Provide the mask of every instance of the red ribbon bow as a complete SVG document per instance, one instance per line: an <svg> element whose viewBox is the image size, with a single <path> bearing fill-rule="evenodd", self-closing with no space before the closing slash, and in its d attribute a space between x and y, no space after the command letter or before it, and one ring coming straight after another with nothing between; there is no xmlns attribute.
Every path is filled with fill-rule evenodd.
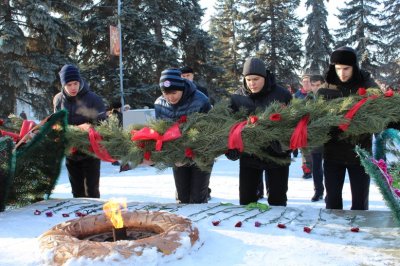
<svg viewBox="0 0 400 266"><path fill-rule="evenodd" d="M99 142L102 141L102 138L100 134L93 128L89 128L89 130L88 134L90 143L94 153L98 158L104 161L109 162L115 162L116 160L111 157L108 152Z"/></svg>
<svg viewBox="0 0 400 266"><path fill-rule="evenodd" d="M371 99L375 99L378 97L375 95L373 95L366 98L364 98L358 102L346 113L344 117L350 121L348 121L339 125L339 127L342 131L346 131L347 130L349 126L351 121L360 108L365 104L365 102Z"/></svg>
<svg viewBox="0 0 400 266"><path fill-rule="evenodd" d="M175 123L162 135L157 132L149 127L145 127L138 131L131 130L132 137L131 139L132 141L145 140L155 140L156 142L156 151L161 151L163 143L163 142L177 139L182 136L179 127L179 123Z"/></svg>
<svg viewBox="0 0 400 266"><path fill-rule="evenodd" d="M246 119L245 121L239 122L233 125L230 130L228 140L228 149L236 149L240 151L241 152L243 152L244 148L243 142L241 134L244 127L249 123ZM250 124L254 124L258 121L258 117L254 116L250 116L249 119Z"/></svg>
<svg viewBox="0 0 400 266"><path fill-rule="evenodd" d="M306 147L307 145L307 125L309 121L309 115L304 115L298 123L292 134L290 141L290 149L294 150L298 148Z"/></svg>

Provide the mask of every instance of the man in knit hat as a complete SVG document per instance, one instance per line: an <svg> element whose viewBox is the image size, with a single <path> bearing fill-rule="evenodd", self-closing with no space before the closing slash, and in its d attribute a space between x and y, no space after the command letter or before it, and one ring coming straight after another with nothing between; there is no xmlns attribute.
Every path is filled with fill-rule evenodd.
<svg viewBox="0 0 400 266"><path fill-rule="evenodd" d="M192 81L196 86L198 90L199 90L208 97L209 97L207 88L201 86L196 82L194 80L194 72L192 68L188 66L185 66L180 69L182 74L181 75L182 78Z"/></svg>
<svg viewBox="0 0 400 266"><path fill-rule="evenodd" d="M106 119L106 113L105 106L101 98L96 94L90 90L88 84L82 79L78 67L68 64L63 66L59 74L62 87L61 91L53 98L54 113L63 109L68 110L68 122L69 126L75 126L87 132L90 127L101 121ZM73 197L83 197L100 198L99 188L100 172L100 160L91 156L89 156L73 148L71 153L66 158L66 166L69 178L71 184Z"/></svg>
<svg viewBox="0 0 400 266"><path fill-rule="evenodd" d="M208 98L204 94L197 90L196 86L191 82L182 78L180 69L171 69L162 71L159 84L162 94L155 102L155 113L156 119L162 119L172 121L177 121L182 117L196 112L203 113L207 113L212 108ZM186 163L177 162L173 167L173 172L177 194L177 199L178 203L208 203L208 189L212 166L211 164L208 171L202 171L197 165L190 161Z"/></svg>
<svg viewBox="0 0 400 266"><path fill-rule="evenodd" d="M361 135L355 144L350 138L344 139L341 135L342 130L338 128L333 128L330 133L331 137L330 141L325 144L323 148L324 169L326 196L325 200L327 209L343 209L342 191L344 183L346 170L347 170L350 182L352 197L352 210L368 210L370 178L366 173L354 149L356 145L371 152L372 146L372 138L370 134ZM330 65L325 78L326 82L324 87L318 90L317 95L321 95L326 99L331 99L351 96L356 94L359 88L368 88L377 86L368 72L360 69L358 64L357 57L355 50L349 47L340 47L331 54L330 61Z"/></svg>
<svg viewBox="0 0 400 266"><path fill-rule="evenodd" d="M287 200L288 181L290 160L290 151L283 151L278 141L274 142L262 148L267 154L287 163L282 165L267 159L262 159L254 155L245 153L240 154L236 149L228 151L226 155L228 159L235 160L240 158L239 181L239 190L240 204L245 205L258 201L259 197L258 192L258 188L265 172L268 195L268 203L271 205L286 206ZM292 97L289 91L276 83L274 75L267 69L263 61L258 58L253 57L246 60L243 67L243 87L236 91L231 97L231 108L233 112L237 112L242 108L248 111L245 118L249 115L254 115L257 109L264 109L274 102L279 102L286 105L290 103Z"/></svg>

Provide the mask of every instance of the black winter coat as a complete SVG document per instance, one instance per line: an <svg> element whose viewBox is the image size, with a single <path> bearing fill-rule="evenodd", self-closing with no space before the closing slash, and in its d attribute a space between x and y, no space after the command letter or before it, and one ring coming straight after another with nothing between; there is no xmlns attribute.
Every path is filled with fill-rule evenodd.
<svg viewBox="0 0 400 266"><path fill-rule="evenodd" d="M181 100L176 104L169 104L162 94L155 102L155 113L156 119L162 119L167 120L174 121L178 120L181 116L188 115L195 112L206 113L211 110L211 105L207 96L205 96L202 92L198 91L194 83L189 81L185 80L185 87Z"/></svg>
<svg viewBox="0 0 400 266"><path fill-rule="evenodd" d="M105 106L101 98L95 93L90 90L88 84L82 80L81 83L81 88L76 96L72 97L67 94L64 89L60 92L54 96L53 100L54 112L64 109L68 111L68 125L78 125L86 123L95 124L106 119L106 111ZM78 151L68 156L69 159L76 160L80 160L84 159L89 158L89 156Z"/></svg>
<svg viewBox="0 0 400 266"><path fill-rule="evenodd" d="M81 89L75 97L72 97L67 94L64 89L53 98L54 113L63 109L68 110L68 125L78 125L86 123L96 124L100 121L107 119L105 106L101 98L95 93L90 90L88 84L82 80Z"/></svg>
<svg viewBox="0 0 400 266"><path fill-rule="evenodd" d="M325 160L329 160L349 164L359 164L359 159L354 149L357 144L364 149L371 152L372 148L372 136L369 134L360 135L356 143L350 141L350 139L340 139L341 130L338 128L333 128L330 133L331 138L324 146L323 156ZM322 97L328 100L337 98L346 97L356 94L359 88L364 88L377 87L377 85L371 77L369 73L362 70L358 70L355 66L353 77L350 81L345 83L341 82L334 72L334 66L331 65L326 78L327 82L326 87L319 89L317 95Z"/></svg>
<svg viewBox="0 0 400 266"><path fill-rule="evenodd" d="M276 84L275 76L268 71L265 80L265 84L261 91L253 94L247 86L245 79L243 81L243 87L236 91L231 97L231 102L230 106L234 113L244 107L247 111L247 116L255 113L257 109L263 110L274 102L279 102L288 105L293 97L288 90ZM254 155L244 154L241 155L241 164L251 167L262 169L276 167L282 166L270 161L263 161ZM283 151L279 142L275 142L265 148L266 152L272 156L282 158L290 158L290 151Z"/></svg>

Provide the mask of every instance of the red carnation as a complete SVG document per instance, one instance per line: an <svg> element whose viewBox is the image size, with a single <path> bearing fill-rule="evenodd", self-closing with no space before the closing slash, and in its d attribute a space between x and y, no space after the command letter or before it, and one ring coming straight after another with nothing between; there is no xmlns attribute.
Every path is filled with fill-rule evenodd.
<svg viewBox="0 0 400 266"><path fill-rule="evenodd" d="M186 123L187 121L187 117L188 116L184 115L180 117L178 121L178 123Z"/></svg>
<svg viewBox="0 0 400 266"><path fill-rule="evenodd" d="M69 217L69 214L67 213L63 213L62 216L65 217Z"/></svg>
<svg viewBox="0 0 400 266"><path fill-rule="evenodd" d="M41 211L37 210L35 210L34 215L40 215L41 213Z"/></svg>
<svg viewBox="0 0 400 266"><path fill-rule="evenodd" d="M262 224L260 222L256 221L255 222L254 226L257 227L261 227Z"/></svg>
<svg viewBox="0 0 400 266"><path fill-rule="evenodd" d="M150 160L151 156L151 152L150 151L146 151L144 154L144 159L146 160Z"/></svg>
<svg viewBox="0 0 400 266"><path fill-rule="evenodd" d="M2 119L0 119L0 126L4 125L4 120Z"/></svg>
<svg viewBox="0 0 400 266"><path fill-rule="evenodd" d="M218 226L220 223L220 221L218 220L214 221L212 221L213 226Z"/></svg>
<svg viewBox="0 0 400 266"><path fill-rule="evenodd" d="M186 148L185 151L185 156L189 158L193 158L194 156L193 150L190 148Z"/></svg>
<svg viewBox="0 0 400 266"><path fill-rule="evenodd" d="M389 89L390 90L387 90L384 94L385 97L392 97L394 94L393 90Z"/></svg>
<svg viewBox="0 0 400 266"><path fill-rule="evenodd" d="M362 96L366 94L367 90L364 88L359 88L357 92L358 94L358 95Z"/></svg>
<svg viewBox="0 0 400 266"><path fill-rule="evenodd" d="M242 226L242 222L240 221L238 221L235 225L235 227L241 227Z"/></svg>
<svg viewBox="0 0 400 266"><path fill-rule="evenodd" d="M146 148L145 147L145 143L143 142L137 142L137 147L138 147L142 149Z"/></svg>
<svg viewBox="0 0 400 266"><path fill-rule="evenodd" d="M84 217L87 215L81 212L78 211L74 214L78 217Z"/></svg>
<svg viewBox="0 0 400 266"><path fill-rule="evenodd" d="M278 113L273 113L275 114L271 114L269 118L271 121L280 121L281 119L281 115Z"/></svg>
<svg viewBox="0 0 400 266"><path fill-rule="evenodd" d="M49 211L45 213L47 217L52 217L53 215L54 214L50 211Z"/></svg>
<svg viewBox="0 0 400 266"><path fill-rule="evenodd" d="M353 227L349 230L351 230L351 232L359 232L360 229L357 227Z"/></svg>
<svg viewBox="0 0 400 266"><path fill-rule="evenodd" d="M285 229L286 227L286 225L282 223L278 223L277 226L278 228Z"/></svg>
<svg viewBox="0 0 400 266"><path fill-rule="evenodd" d="M250 115L249 120L251 124L254 124L258 121L258 117L256 116L251 116Z"/></svg>
<svg viewBox="0 0 400 266"><path fill-rule="evenodd" d="M307 233L311 233L312 229L310 227L306 226L303 228L303 231Z"/></svg>

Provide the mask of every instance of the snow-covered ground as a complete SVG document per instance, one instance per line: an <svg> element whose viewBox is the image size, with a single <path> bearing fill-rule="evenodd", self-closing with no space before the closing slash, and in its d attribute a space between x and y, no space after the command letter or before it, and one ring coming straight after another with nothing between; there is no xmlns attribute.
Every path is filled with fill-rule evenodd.
<svg viewBox="0 0 400 266"><path fill-rule="evenodd" d="M125 197L129 203L128 209L170 210L176 213L190 218L198 228L200 233L200 241L192 248L182 245L182 250L175 254L163 257L153 249L142 256L116 262L115 257L94 261L81 259L69 263L72 265L227 265L400 265L400 230L391 220L391 214L377 188L372 182L370 190L370 211L349 211L351 204L351 197L348 179L343 190L344 204L344 211L325 210L324 201L310 202L313 192L313 179L302 180L301 161L300 156L291 164L287 208L273 207L264 213L257 210L246 211L244 207L232 208L221 203L238 204L238 162L232 162L221 156L215 163L211 178L212 199L209 204L187 205L183 206L175 205L175 189L171 169L161 172L151 167L141 167L125 172L119 173L119 167L106 163L102 163L101 180L101 200ZM71 199L70 185L64 168L52 197L55 201L46 201L22 208L0 213L0 266L43 265L38 248L37 237L55 225L72 218L75 208ZM36 209L45 210L49 207L56 211L52 217L33 214ZM97 200L80 200L81 206L103 204ZM349 230L353 227L358 227L361 231L355 234ZM277 223L285 223L286 229L277 228ZM52 207L59 202L64 202L58 210ZM62 213L71 212L71 218L62 217ZM222 220L218 226L213 226L211 221ZM304 232L304 227L309 227L313 230L309 233ZM243 221L242 227L234 227L238 221ZM259 222L262 226L256 227L255 222ZM267 203L264 198L260 203Z"/></svg>

